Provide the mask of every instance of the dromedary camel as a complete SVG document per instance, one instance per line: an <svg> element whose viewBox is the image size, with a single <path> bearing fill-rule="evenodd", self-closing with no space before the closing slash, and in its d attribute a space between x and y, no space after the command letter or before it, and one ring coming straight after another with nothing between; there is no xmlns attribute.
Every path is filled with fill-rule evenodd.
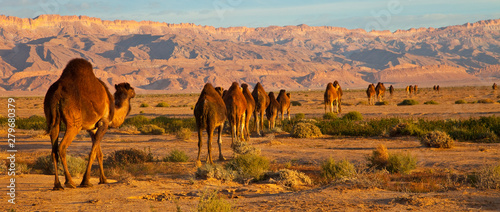
<svg viewBox="0 0 500 212"><path fill-rule="evenodd" d="M219 93L222 98L225 90L221 87L215 87L215 90Z"/></svg>
<svg viewBox="0 0 500 212"><path fill-rule="evenodd" d="M238 142L240 138L243 139L243 131L244 127L245 115L247 104L246 99L242 92L238 83L234 81L231 86L224 95L223 98L226 108L227 118L229 122L231 129L232 145L234 145L235 138Z"/></svg>
<svg viewBox="0 0 500 212"><path fill-rule="evenodd" d="M45 96L44 103L44 111L47 122L47 132L50 136L52 147L52 159L55 169L55 175L54 190L64 189L59 181L57 164L61 159L65 175L65 186L71 188L75 188L75 185L68 170L66 159L66 150L80 130L87 130L92 140L92 146L87 167L80 186L87 187L93 186L89 183L91 168L92 164L96 156L99 164L100 174L100 184L106 183L107 180L104 174L103 163L103 155L100 144L103 137L109 127L117 127L121 125L130 111L130 99L135 96L135 90L127 83L115 84L116 92L113 97L104 83L94 75L91 63L80 58L72 60L67 64L60 77L55 83L50 86ZM61 122L66 125L66 130L63 138L59 144L58 140Z"/></svg>
<svg viewBox="0 0 500 212"><path fill-rule="evenodd" d="M386 89L383 83L379 82L378 82L377 86L375 88L376 94L379 102L382 102L383 98L385 94Z"/></svg>
<svg viewBox="0 0 500 212"><path fill-rule="evenodd" d="M338 100L337 100L338 102L336 103L338 107L338 113L340 114L342 110L341 107L341 105L343 93L342 89L338 81L336 79L333 84L334 87L337 88L339 96Z"/></svg>
<svg viewBox="0 0 500 212"><path fill-rule="evenodd" d="M373 83L369 85L366 92L368 98L369 104L370 105L374 105L375 101L375 97L376 93L374 84Z"/></svg>
<svg viewBox="0 0 500 212"><path fill-rule="evenodd" d="M417 95L418 91L418 85L414 85L413 89L414 87L414 94Z"/></svg>
<svg viewBox="0 0 500 212"><path fill-rule="evenodd" d="M286 93L286 90L282 89L278 95L277 97L277 101L279 105L278 110L278 117L281 113L281 121L285 120L284 119L284 114L285 110L287 112L288 120L290 120L290 98L289 94Z"/></svg>
<svg viewBox="0 0 500 212"><path fill-rule="evenodd" d="M270 101L269 97L262 86L260 82L255 85L252 95L255 101L254 120L255 131L256 131L258 135L260 135L264 136L263 129L264 131L264 114L267 108L270 103Z"/></svg>
<svg viewBox="0 0 500 212"><path fill-rule="evenodd" d="M266 109L266 116L269 122L269 130L271 130L275 128L275 122L278 112L279 104L275 97L274 93L273 92L269 92L268 97L269 95L270 103Z"/></svg>
<svg viewBox="0 0 500 212"><path fill-rule="evenodd" d="M392 96L394 92L394 88L393 85L390 85L389 90L390 96Z"/></svg>
<svg viewBox="0 0 500 212"><path fill-rule="evenodd" d="M492 86L493 91L494 90L497 90L498 88L497 84L495 82Z"/></svg>
<svg viewBox="0 0 500 212"><path fill-rule="evenodd" d="M206 83L204 87L196 104L194 110L194 114L196 121L197 130L198 134L198 149L199 147L198 156L196 162L196 166L201 167L201 162L200 158L202 145L202 130L206 129L208 136L207 142L208 152L208 163L213 164L213 161L211 155L212 144L213 130L218 129L219 160L225 160L222 154L221 146L222 144L222 131L225 119L226 119L226 107L224 102L221 96L214 88L210 83Z"/></svg>
<svg viewBox="0 0 500 212"><path fill-rule="evenodd" d="M324 96L325 113L327 113L327 107L329 107L329 112L333 112L334 102L335 104L335 112L338 113L339 111L339 102L340 96L338 88L334 86L333 85L332 83L328 83L325 91Z"/></svg>
<svg viewBox="0 0 500 212"><path fill-rule="evenodd" d="M248 85L244 83L241 85L243 94L247 102L247 105L245 115L245 122L244 135L246 140L248 140L250 137L249 124L251 116L255 109L255 101L251 93L248 88Z"/></svg>

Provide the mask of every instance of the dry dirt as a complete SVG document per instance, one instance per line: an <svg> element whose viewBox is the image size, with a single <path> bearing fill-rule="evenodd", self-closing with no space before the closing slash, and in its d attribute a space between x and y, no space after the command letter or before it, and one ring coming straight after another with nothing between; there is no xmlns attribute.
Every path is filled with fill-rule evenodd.
<svg viewBox="0 0 500 212"><path fill-rule="evenodd" d="M500 209L500 194L498 190L480 190L473 187L461 186L444 191L416 193L356 186L350 181L333 184L316 183L315 185L291 189L270 182L252 183L247 185L234 182L223 182L212 179L206 180L196 179L194 163L197 152L196 133L192 134L190 141L183 141L172 135L157 136L127 134L115 129L108 131L101 146L105 155L117 150L129 148L148 149L157 157L162 158L173 149L183 150L191 157L190 163L160 163L153 165L166 169L156 174L148 174L119 178L110 178L111 184L97 185L97 175L93 175L91 188L66 189L62 191L52 191L54 175L22 174L16 177L16 205L7 204L6 186L10 177L1 174L0 184L3 189L0 207L2 211L13 209L20 211L174 211L179 207L183 211L194 211L202 194L209 189L216 189L240 211L401 211L405 210L428 211L495 211ZM324 136L312 139L293 139L286 133L269 133L264 137L252 137L249 143L261 149L262 155L270 159L272 169L282 168L287 164L293 169L297 169L317 180L321 162L330 157L337 160L346 159L360 167L366 164L366 158L378 144L384 144L390 152L408 152L418 158L417 171L428 172L433 170L457 173L466 173L483 166L497 164L500 160L500 144L484 144L460 142L454 148L446 150L423 148L415 137L352 137ZM359 111L367 118L389 117L439 119L455 119L495 115L500 115L500 103L454 105L455 100L463 99L469 102L488 98L498 102L500 96L488 87L465 87L461 88L443 88L439 94L429 89L421 89L420 93L412 98L421 102L415 106L397 106L407 95L399 89L393 97L386 95L386 100L391 104L383 106L369 106L359 103L367 100L363 91L345 91L343 113ZM174 117L192 117L192 108L199 95L187 95L143 95L133 99L132 116L142 114L151 117L163 115ZM33 161L36 157L50 153L50 140L39 131L16 131L18 152L16 156L19 161ZM292 101L298 101L303 105L291 107L292 115L303 113L308 117L321 117L325 110L321 104L323 92L319 91L292 92ZM17 116L43 115L43 97L24 97L17 99ZM90 152L89 138L82 132L68 149L69 154L84 156ZM230 148L230 137L224 135L223 152L228 160L234 156ZM163 108L153 107L160 102L168 102L173 107ZM1 157L6 158L7 142L3 141ZM423 105L428 100L435 100L440 105ZM148 103L150 107L140 108L140 103ZM78 184L82 178L74 178ZM207 154L204 148L202 159Z"/></svg>

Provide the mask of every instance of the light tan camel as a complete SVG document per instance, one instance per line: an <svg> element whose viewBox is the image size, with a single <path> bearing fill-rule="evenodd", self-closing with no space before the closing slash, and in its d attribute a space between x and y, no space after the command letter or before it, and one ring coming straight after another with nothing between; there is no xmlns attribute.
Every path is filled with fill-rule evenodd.
<svg viewBox="0 0 500 212"><path fill-rule="evenodd" d="M329 112L332 112L333 114L334 102L335 104L335 112L338 113L339 111L339 100L340 96L339 91L337 87L333 86L333 83L328 83L325 91L324 96L325 113L327 113L327 107L329 107Z"/></svg>
<svg viewBox="0 0 500 212"><path fill-rule="evenodd" d="M410 88L408 85L406 88L406 94L408 97L411 93L410 92Z"/></svg>
<svg viewBox="0 0 500 212"><path fill-rule="evenodd" d="M378 82L377 86L375 88L376 94L379 102L382 102L383 98L385 94L386 89L383 83L379 82Z"/></svg>
<svg viewBox="0 0 500 212"><path fill-rule="evenodd" d="M214 88L210 83L206 83L204 87L196 104L194 110L194 114L196 121L197 130L198 134L198 149L199 147L198 156L196 162L196 166L199 167L201 166L201 162L200 158L202 145L202 133L203 129L206 129L208 136L207 142L208 152L207 163L213 164L211 153L212 147L212 139L214 130L218 129L219 160L226 160L223 156L221 147L222 143L222 131L223 127L226 117L226 107L224 102L221 96Z"/></svg>
<svg viewBox="0 0 500 212"><path fill-rule="evenodd" d="M414 87L414 94L417 95L418 93L418 85L414 85L413 89Z"/></svg>
<svg viewBox="0 0 500 212"><path fill-rule="evenodd" d="M373 83L369 85L366 92L368 98L369 104L370 105L374 105L375 103L375 97L376 93L374 84Z"/></svg>
<svg viewBox="0 0 500 212"><path fill-rule="evenodd" d="M258 135L260 135L264 136L264 114L267 108L270 103L270 101L269 97L262 86L260 82L254 86L254 91L253 89L252 95L255 101L254 119L254 123L255 131L256 131Z"/></svg>
<svg viewBox="0 0 500 212"><path fill-rule="evenodd" d="M234 145L235 138L238 142L240 138L243 139L243 131L244 127L245 115L247 104L246 99L242 92L238 83L234 81L231 86L224 95L223 98L226 108L227 118L229 122L231 129L232 145Z"/></svg>
<svg viewBox="0 0 500 212"><path fill-rule="evenodd" d="M342 110L341 108L342 102L341 104L342 100L343 92L341 87L337 80L336 79L333 83L333 85L338 91L339 97L337 101L339 102L335 103L338 105L338 113L340 114Z"/></svg>
<svg viewBox="0 0 500 212"><path fill-rule="evenodd" d="M278 95L277 100L277 101L279 105L278 110L278 117L281 113L281 121L285 120L284 119L284 114L285 110L287 112L288 120L290 120L290 99L289 92L287 95L286 90L282 89Z"/></svg>
<svg viewBox="0 0 500 212"><path fill-rule="evenodd" d="M269 92L268 97L269 95L270 103L266 109L266 116L268 120L269 124L269 130L271 130L275 128L275 122L278 112L279 104L273 92Z"/></svg>
<svg viewBox="0 0 500 212"><path fill-rule="evenodd" d="M391 96L392 96L394 92L394 88L392 84L389 88L390 97Z"/></svg>
<svg viewBox="0 0 500 212"><path fill-rule="evenodd" d="M249 125L251 116L255 109L255 101L251 93L248 88L248 85L244 83L241 85L243 94L246 100L247 104L245 115L245 122L244 135L246 140L249 140L250 136Z"/></svg>
<svg viewBox="0 0 500 212"><path fill-rule="evenodd" d="M96 156L99 164L100 174L100 184L106 183L107 180L104 174L103 163L103 156L100 144L104 135L109 127L117 127L121 125L130 111L130 99L135 97L135 90L127 83L123 83L115 85L116 91L113 98L105 84L94 75L91 63L83 59L72 59L66 66L58 80L50 86L45 96L44 103L44 111L47 122L47 132L50 136L52 145L52 158L55 169L55 175L54 190L64 189L59 181L57 164L60 158L63 165L65 176L65 186L71 188L75 188L75 185L68 170L66 159L66 150L80 130L87 130L92 140L92 146L87 167L80 186L87 187L93 186L89 183L91 168L92 164ZM66 125L66 130L63 138L59 144L58 140L61 122Z"/></svg>

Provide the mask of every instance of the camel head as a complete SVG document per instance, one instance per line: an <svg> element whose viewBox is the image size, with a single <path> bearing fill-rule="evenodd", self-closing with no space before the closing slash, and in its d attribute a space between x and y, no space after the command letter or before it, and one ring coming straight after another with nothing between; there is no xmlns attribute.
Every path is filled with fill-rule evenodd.
<svg viewBox="0 0 500 212"><path fill-rule="evenodd" d="M129 85L131 84L127 83L121 83L119 84L115 84L115 87L116 91L114 94L115 101L115 105L119 108L122 107L123 102L126 100L128 100L135 97L136 94L134 88Z"/></svg>

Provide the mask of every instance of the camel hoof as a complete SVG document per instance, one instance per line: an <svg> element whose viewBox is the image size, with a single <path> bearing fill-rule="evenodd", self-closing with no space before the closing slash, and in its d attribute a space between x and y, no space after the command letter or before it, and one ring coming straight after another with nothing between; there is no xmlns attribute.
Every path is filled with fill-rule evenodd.
<svg viewBox="0 0 500 212"><path fill-rule="evenodd" d="M66 183L64 185L68 188L76 188L75 184L71 182Z"/></svg>
<svg viewBox="0 0 500 212"><path fill-rule="evenodd" d="M99 184L107 184L107 182L108 184L107 179L103 179L105 180L100 180Z"/></svg>
<svg viewBox="0 0 500 212"><path fill-rule="evenodd" d="M221 156L219 157L219 161L225 161L226 160L225 157Z"/></svg>
<svg viewBox="0 0 500 212"><path fill-rule="evenodd" d="M53 188L53 190L64 190L64 186L63 188L62 186L59 182L59 184L55 184Z"/></svg>
<svg viewBox="0 0 500 212"><path fill-rule="evenodd" d="M80 187L87 188L93 187L94 186L90 183L82 183L80 186Z"/></svg>

